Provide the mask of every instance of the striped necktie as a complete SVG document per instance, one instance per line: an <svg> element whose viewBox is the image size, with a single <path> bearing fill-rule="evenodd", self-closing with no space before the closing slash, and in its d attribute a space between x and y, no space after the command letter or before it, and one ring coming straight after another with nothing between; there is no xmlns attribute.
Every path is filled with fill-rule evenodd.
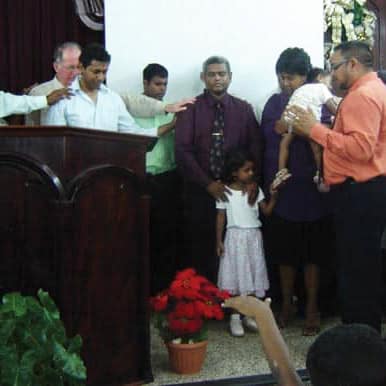
<svg viewBox="0 0 386 386"><path fill-rule="evenodd" d="M212 177L216 180L221 178L222 171L224 162L224 112L222 104L219 101L215 106L215 118L212 131L212 139L211 144L209 161Z"/></svg>

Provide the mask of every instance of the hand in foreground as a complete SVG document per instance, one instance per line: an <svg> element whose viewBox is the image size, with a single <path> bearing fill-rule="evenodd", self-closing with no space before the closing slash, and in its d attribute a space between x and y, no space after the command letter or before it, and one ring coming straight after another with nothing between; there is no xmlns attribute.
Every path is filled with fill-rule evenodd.
<svg viewBox="0 0 386 386"><path fill-rule="evenodd" d="M223 201L227 203L228 199L225 193L232 194L231 192L221 181L217 180L210 183L206 188L209 194L213 196L217 201Z"/></svg>
<svg viewBox="0 0 386 386"><path fill-rule="evenodd" d="M306 110L298 106L295 105L288 108L287 114L291 116L292 122L291 120L291 125L294 133L301 136L309 137L311 129L314 125L318 123L313 113L310 109Z"/></svg>
<svg viewBox="0 0 386 386"><path fill-rule="evenodd" d="M278 189L282 188L285 184L286 182L292 175L289 173L287 168L284 168L279 171L276 174L275 178L270 186L270 195L274 195L278 194Z"/></svg>
<svg viewBox="0 0 386 386"><path fill-rule="evenodd" d="M233 297L225 300L222 307L231 308L237 311L246 316L255 317L258 323L260 317L261 318L265 315L271 315L272 313L270 306L271 302L271 298L267 298L263 301L260 300L252 296L236 296L238 297Z"/></svg>
<svg viewBox="0 0 386 386"><path fill-rule="evenodd" d="M170 113L177 113L186 110L187 107L185 106L188 104L194 104L195 100L195 98L193 97L191 98L186 98L173 104L167 104L165 107L165 112Z"/></svg>
<svg viewBox="0 0 386 386"><path fill-rule="evenodd" d="M47 96L47 104L51 106L52 105L65 98L69 99L73 94L71 90L67 88L62 88L53 91L49 94Z"/></svg>

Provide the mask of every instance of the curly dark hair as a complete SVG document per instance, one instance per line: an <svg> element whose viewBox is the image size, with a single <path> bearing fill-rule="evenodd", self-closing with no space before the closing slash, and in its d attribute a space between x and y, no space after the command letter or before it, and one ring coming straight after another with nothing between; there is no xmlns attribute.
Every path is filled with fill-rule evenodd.
<svg viewBox="0 0 386 386"><path fill-rule="evenodd" d="M234 182L233 173L237 172L247 161L255 162L253 158L249 153L244 150L240 148L230 148L226 153L224 159L224 165L222 175L222 181L226 183L230 183Z"/></svg>
<svg viewBox="0 0 386 386"><path fill-rule="evenodd" d="M285 73L292 74L296 75L307 76L312 67L311 60L309 56L302 48L295 47L285 49L280 55L277 61L276 66L276 74Z"/></svg>

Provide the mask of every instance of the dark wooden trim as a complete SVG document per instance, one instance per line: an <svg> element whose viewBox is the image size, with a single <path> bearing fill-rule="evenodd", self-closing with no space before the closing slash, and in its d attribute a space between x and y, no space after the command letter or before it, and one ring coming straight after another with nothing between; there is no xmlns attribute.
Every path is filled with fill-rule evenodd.
<svg viewBox="0 0 386 386"><path fill-rule="evenodd" d="M39 175L47 184L51 189L57 200L63 200L66 195L65 190L59 178L51 169L48 165L40 163L39 161L27 155L15 152L0 152L0 166L9 166L17 168L24 170L29 170Z"/></svg>
<svg viewBox="0 0 386 386"><path fill-rule="evenodd" d="M145 153L153 138L111 132L63 127L44 127L8 126L0 128L0 244L0 292L18 291L34 295L39 287L48 290L61 309L63 320L70 334L80 333L84 340L84 356L88 373L88 386L117 386L135 382L149 382L153 379L151 369L148 297L149 293L149 198L145 190Z"/></svg>

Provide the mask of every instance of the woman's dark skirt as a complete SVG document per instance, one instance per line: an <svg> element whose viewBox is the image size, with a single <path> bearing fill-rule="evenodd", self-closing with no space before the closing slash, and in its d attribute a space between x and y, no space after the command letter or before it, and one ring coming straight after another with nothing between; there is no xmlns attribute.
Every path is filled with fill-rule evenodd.
<svg viewBox="0 0 386 386"><path fill-rule="evenodd" d="M334 236L332 219L329 215L315 221L300 222L290 221L282 218L273 213L265 222L264 227L264 234L266 258L271 264L286 265L297 267L313 264L320 266L330 262L334 249Z"/></svg>

